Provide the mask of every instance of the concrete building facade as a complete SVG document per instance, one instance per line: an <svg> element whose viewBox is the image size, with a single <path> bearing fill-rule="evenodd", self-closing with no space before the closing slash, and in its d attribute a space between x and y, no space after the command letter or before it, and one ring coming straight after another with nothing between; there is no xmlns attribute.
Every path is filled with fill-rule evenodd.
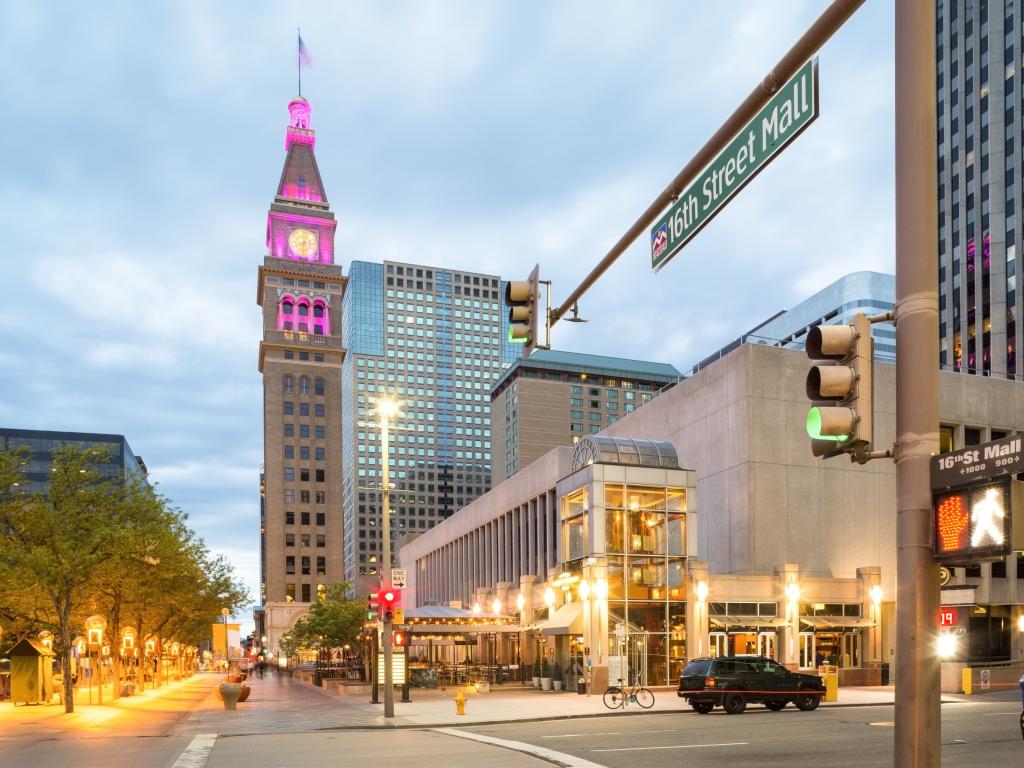
<svg viewBox="0 0 1024 768"><path fill-rule="evenodd" d="M556 446L577 444L584 435L595 434L649 400L660 390L678 380L681 375L672 365L596 355L550 350L537 350L528 358L519 359L503 372L492 389L490 409L493 483L497 484L542 456Z"/></svg>
<svg viewBox="0 0 1024 768"><path fill-rule="evenodd" d="M597 437L671 444L686 481L664 485L687 488L687 512L699 500L699 513L685 567L685 656L761 651L794 668L813 668L823 661L840 665L842 683L878 682L884 662L899 674L894 628L896 509L894 466L887 460L860 466L842 458L822 461L812 456L805 430L807 361L802 352L747 343L610 426ZM484 605L496 595L522 593L524 605L533 605L572 568L564 517L576 490L570 480L579 468L562 448L539 460L401 551L401 560L415 575L415 601L471 601ZM962 644L960 663L1024 659L1018 620L1024 612L1024 575L1016 555L1003 562L974 569L956 569L943 592L943 605L971 606L978 614ZM1009 381L941 373L941 422L955 445L1024 430L1024 386ZM876 445L889 445L894 438L895 367L881 362L875 368ZM612 625L591 625L584 638L587 648L614 648L617 641ZM503 536L515 538L526 525L528 549L516 559ZM593 602L601 574L592 573L585 591L572 599ZM536 617L524 609L520 620L526 638ZM610 553L595 549L587 554L595 567ZM610 611L611 595L603 595L600 611ZM585 508L597 510L595 489ZM583 631L581 624L569 624L570 634Z"/></svg>

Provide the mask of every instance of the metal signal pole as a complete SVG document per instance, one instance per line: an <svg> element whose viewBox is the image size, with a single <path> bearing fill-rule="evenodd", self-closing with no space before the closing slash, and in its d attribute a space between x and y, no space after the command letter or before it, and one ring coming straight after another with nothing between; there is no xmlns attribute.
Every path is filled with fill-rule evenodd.
<svg viewBox="0 0 1024 768"><path fill-rule="evenodd" d="M929 469L930 456L938 452L938 279L935 60L935 0L897 0L895 10L895 41L896 345L896 363L897 609L896 628L897 669L895 708L895 767L900 768L937 768L940 764L940 669L935 622L939 606L939 576L931 541L930 519L932 502Z"/></svg>

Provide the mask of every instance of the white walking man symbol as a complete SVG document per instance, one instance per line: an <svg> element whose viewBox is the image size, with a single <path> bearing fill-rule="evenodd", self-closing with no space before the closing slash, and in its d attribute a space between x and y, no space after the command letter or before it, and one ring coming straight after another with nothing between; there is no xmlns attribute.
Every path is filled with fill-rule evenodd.
<svg viewBox="0 0 1024 768"><path fill-rule="evenodd" d="M1002 488L991 488L985 491L981 500L972 505L971 518L973 525L971 536L971 547L977 547L983 545L987 536L991 544L1000 545L1004 543L1003 524L996 522L1002 520L1004 513L1002 498L1003 492Z"/></svg>

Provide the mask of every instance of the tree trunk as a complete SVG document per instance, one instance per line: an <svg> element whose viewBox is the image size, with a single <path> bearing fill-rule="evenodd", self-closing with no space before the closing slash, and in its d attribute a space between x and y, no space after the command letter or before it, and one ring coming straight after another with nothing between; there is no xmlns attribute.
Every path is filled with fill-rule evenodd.
<svg viewBox="0 0 1024 768"><path fill-rule="evenodd" d="M66 713L74 713L73 683L71 665L71 657L73 650L73 641L70 623L71 607L69 604L64 606L57 606L58 627L62 646L61 665L63 684L63 700Z"/></svg>

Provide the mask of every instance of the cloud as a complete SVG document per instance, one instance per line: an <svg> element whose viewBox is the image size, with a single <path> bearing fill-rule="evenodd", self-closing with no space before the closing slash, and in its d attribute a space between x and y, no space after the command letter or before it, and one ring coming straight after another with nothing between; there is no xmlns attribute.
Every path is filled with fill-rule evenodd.
<svg viewBox="0 0 1024 768"><path fill-rule="evenodd" d="M12 147L0 178L0 206L8 212L1 289L6 333L0 347L0 423L16 426L123 433L213 549L229 555L258 597L258 470L262 457L262 392L256 362L261 320L255 301L256 271L264 256L265 217L284 158L285 105L295 94L294 29L300 25L315 62L303 76L303 91L312 101L318 161L338 219L337 261L393 259L523 277L538 261L559 305L819 12L812 3L545 3L348 2L259 5L243 2L126 5L116 15L47 0L0 6L0 66L19 75L5 82L4 146ZM822 115L662 271L654 275L643 234L579 302L586 324L558 323L553 331L555 348L659 360L686 369L762 320L855 268L892 269L892 9L868 4L821 50Z"/></svg>

